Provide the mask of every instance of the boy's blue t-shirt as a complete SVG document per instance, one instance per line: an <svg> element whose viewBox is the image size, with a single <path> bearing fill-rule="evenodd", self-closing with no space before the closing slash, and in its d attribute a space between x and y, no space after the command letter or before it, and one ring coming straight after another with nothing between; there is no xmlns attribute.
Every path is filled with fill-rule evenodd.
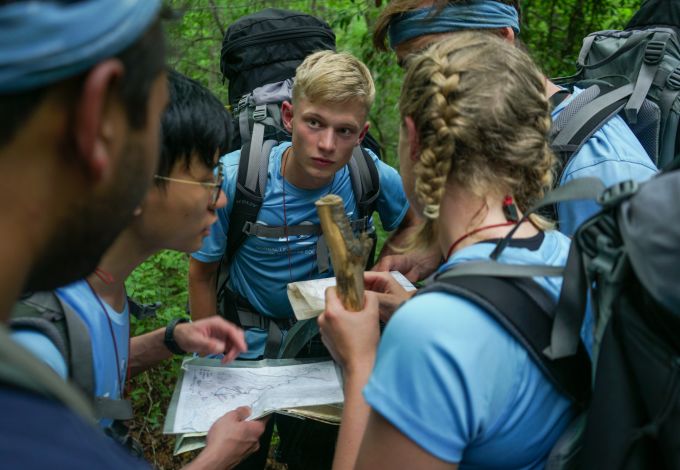
<svg viewBox="0 0 680 470"><path fill-rule="evenodd" d="M319 273L317 262L317 235L283 237L276 239L250 236L239 249L230 267L230 288L247 299L258 312L268 317L281 318L291 317L293 313L287 297L286 286L289 282L330 277L334 275L331 268L325 272ZM257 223L274 226L310 224L319 225L319 220L314 202L329 193L342 196L349 219L356 219L356 206L349 172L346 166L337 172L331 184L316 190L305 190L285 182L285 216L283 198L283 181L280 164L283 153L291 144L287 142L274 147L270 153L267 185L262 206L259 212ZM223 156L220 162L224 169L225 177L223 188L229 201L225 208L218 210L218 221L213 225L210 235L205 239L201 248L191 256L202 262L219 262L226 248L226 240L235 193L240 150ZM408 208L399 174L369 151L377 166L380 180L380 193L376 207L385 230L393 230L400 224Z"/></svg>
<svg viewBox="0 0 680 470"><path fill-rule="evenodd" d="M363 393L369 405L406 436L429 453L446 462L459 463L461 468L502 468L525 469L542 468L552 446L574 415L571 404L545 377L521 344L480 307L470 301L445 293L427 293L415 297L403 305L389 321L379 347L375 368ZM565 265L569 246L569 239L555 230L533 238L545 237L537 250L509 246L498 261L510 264L542 264L561 266ZM493 243L480 243L465 248L454 254L440 270L460 262L487 259L494 247ZM561 278L536 278L537 282L556 300L561 286Z"/></svg>

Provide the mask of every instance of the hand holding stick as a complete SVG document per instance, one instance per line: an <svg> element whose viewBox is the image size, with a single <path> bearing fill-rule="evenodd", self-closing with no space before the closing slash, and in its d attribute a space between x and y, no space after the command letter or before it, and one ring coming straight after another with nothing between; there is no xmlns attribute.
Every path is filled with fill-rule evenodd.
<svg viewBox="0 0 680 470"><path fill-rule="evenodd" d="M355 237L345 213L343 201L339 195L329 194L320 199L315 203L317 208L324 236L330 252L332 263L336 277L338 295L346 309L357 312L363 308L364 286L363 274L368 256L372 247L372 241L366 233L362 233L359 238Z"/></svg>

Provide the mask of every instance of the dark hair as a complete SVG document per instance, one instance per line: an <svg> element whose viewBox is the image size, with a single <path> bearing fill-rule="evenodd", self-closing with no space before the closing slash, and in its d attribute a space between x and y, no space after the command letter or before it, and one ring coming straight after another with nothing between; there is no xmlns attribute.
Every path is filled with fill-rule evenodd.
<svg viewBox="0 0 680 470"><path fill-rule="evenodd" d="M161 156L157 174L167 177L177 162L184 162L188 168L194 158L199 158L201 163L210 168L215 166L215 153L223 154L227 152L232 133L231 116L218 98L198 82L174 70L168 71L169 90L169 104L162 118L162 133ZM162 184L163 180L156 179L157 184Z"/></svg>
<svg viewBox="0 0 680 470"><path fill-rule="evenodd" d="M129 121L132 127L137 129L143 128L146 123L149 94L153 82L163 70L165 66L165 41L161 22L158 18L137 41L116 56L124 66L125 74L120 83L118 92L124 104ZM51 84L41 88L0 96L0 146L7 144L17 131L24 124L39 105L45 96L56 84ZM71 77L59 83L72 81L79 90L87 71L76 77Z"/></svg>
<svg viewBox="0 0 680 470"><path fill-rule="evenodd" d="M382 10L375 24L373 35L373 44L378 50L385 51L389 50L386 43L390 23L393 18L407 12L421 8L423 0L393 0ZM431 5L438 14L448 4L462 4L469 3L470 0L433 0ZM500 3L513 6L517 11L521 22L521 15L520 0L494 0Z"/></svg>

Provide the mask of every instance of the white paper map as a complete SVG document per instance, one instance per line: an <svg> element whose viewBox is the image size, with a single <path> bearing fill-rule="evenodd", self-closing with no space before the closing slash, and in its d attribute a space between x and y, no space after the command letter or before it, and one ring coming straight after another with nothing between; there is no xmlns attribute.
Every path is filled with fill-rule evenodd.
<svg viewBox="0 0 680 470"><path fill-rule="evenodd" d="M332 277L314 280L294 282L287 285L287 294L295 315L298 320L303 320L313 318L319 315L323 312L325 305L325 289L336 285L336 278ZM417 289L404 275L397 271L391 271L390 273L406 291L411 291Z"/></svg>
<svg viewBox="0 0 680 470"><path fill-rule="evenodd" d="M207 432L213 423L227 412L241 406L251 406L252 413L249 419L255 419L274 411L304 406L317 405L344 402L342 388L336 368L332 361L270 367L219 367L185 364L183 377L172 433Z"/></svg>

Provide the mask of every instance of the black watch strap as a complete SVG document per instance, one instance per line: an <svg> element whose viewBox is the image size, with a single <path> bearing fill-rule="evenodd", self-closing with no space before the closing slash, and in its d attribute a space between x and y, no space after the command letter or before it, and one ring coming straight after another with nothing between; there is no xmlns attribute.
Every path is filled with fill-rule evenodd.
<svg viewBox="0 0 680 470"><path fill-rule="evenodd" d="M182 323L186 323L190 320L186 318L173 318L166 327L164 337L164 344L169 351L176 355L183 355L187 354L176 342L174 336L174 331L177 324Z"/></svg>

